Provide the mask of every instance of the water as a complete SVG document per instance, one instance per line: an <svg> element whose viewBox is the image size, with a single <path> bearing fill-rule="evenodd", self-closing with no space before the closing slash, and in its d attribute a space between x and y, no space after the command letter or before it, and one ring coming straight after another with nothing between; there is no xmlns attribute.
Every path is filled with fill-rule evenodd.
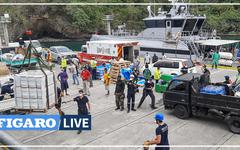
<svg viewBox="0 0 240 150"><path fill-rule="evenodd" d="M65 46L69 48L74 51L81 51L81 46L85 44L87 42L85 41L57 41L53 42L41 42L42 47L50 48L48 47L53 46Z"/></svg>

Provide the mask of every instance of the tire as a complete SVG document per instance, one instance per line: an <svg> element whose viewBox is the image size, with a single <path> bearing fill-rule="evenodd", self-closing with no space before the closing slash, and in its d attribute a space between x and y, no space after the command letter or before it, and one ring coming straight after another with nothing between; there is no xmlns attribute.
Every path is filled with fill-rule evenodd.
<svg viewBox="0 0 240 150"><path fill-rule="evenodd" d="M57 62L60 66L61 62L61 58L59 56L57 59Z"/></svg>
<svg viewBox="0 0 240 150"><path fill-rule="evenodd" d="M227 124L231 132L238 134L240 134L240 117L236 116L229 116L231 117L227 120Z"/></svg>
<svg viewBox="0 0 240 150"><path fill-rule="evenodd" d="M187 109L184 105L176 105L174 109L174 112L175 116L181 119L186 119L190 117L190 114Z"/></svg>

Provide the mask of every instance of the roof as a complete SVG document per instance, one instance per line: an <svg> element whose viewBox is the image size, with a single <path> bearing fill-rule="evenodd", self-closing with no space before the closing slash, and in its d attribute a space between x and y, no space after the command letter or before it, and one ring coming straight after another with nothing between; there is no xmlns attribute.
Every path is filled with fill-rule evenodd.
<svg viewBox="0 0 240 150"><path fill-rule="evenodd" d="M199 43L201 45L215 46L219 46L223 45L232 44L240 42L240 41L236 40L227 40L213 39L209 39L207 40L200 40L195 42L195 43Z"/></svg>
<svg viewBox="0 0 240 150"><path fill-rule="evenodd" d="M96 41L89 41L86 43L90 43L103 44L126 44L139 43L137 41L133 41L121 40L100 40Z"/></svg>
<svg viewBox="0 0 240 150"><path fill-rule="evenodd" d="M200 78L201 74L197 73L187 73L187 74L176 77L175 80L189 81L190 81L194 78Z"/></svg>

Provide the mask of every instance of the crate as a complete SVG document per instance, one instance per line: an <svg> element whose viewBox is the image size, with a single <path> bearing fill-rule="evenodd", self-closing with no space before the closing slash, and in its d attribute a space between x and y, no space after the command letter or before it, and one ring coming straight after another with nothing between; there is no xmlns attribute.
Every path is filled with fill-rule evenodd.
<svg viewBox="0 0 240 150"><path fill-rule="evenodd" d="M164 74L162 75L161 75L160 79L166 82L170 82L173 78L173 76L172 75Z"/></svg>
<svg viewBox="0 0 240 150"><path fill-rule="evenodd" d="M17 109L21 109L28 110L26 109L33 110L44 110L48 108L47 104L50 106L54 105L55 103L56 96L54 82L54 74L51 72L46 70L47 78L47 82L46 84L46 79L43 73L39 70L29 70L31 71L21 73L15 75L14 86L15 96L16 107ZM48 98L47 95L47 87L48 89ZM49 98L49 103L47 103L47 98L48 100Z"/></svg>

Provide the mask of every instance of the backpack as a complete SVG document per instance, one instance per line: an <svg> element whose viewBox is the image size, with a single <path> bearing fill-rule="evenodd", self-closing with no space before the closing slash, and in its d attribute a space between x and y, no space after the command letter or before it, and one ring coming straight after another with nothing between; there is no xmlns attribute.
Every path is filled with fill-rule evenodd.
<svg viewBox="0 0 240 150"><path fill-rule="evenodd" d="M151 72L147 67L145 70L144 68L143 74L146 79L150 79L151 77Z"/></svg>

